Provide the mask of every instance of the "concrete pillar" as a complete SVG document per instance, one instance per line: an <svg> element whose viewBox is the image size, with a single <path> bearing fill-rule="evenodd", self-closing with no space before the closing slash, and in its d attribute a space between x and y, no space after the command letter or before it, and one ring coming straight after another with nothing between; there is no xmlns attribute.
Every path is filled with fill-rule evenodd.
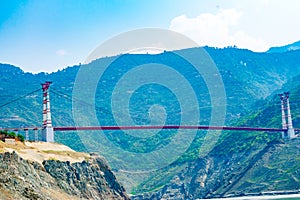
<svg viewBox="0 0 300 200"><path fill-rule="evenodd" d="M46 127L42 129L42 141L49 142L54 142L54 132L53 127Z"/></svg>
<svg viewBox="0 0 300 200"><path fill-rule="evenodd" d="M25 133L25 140L28 141L29 140L29 136L28 129L24 129Z"/></svg>
<svg viewBox="0 0 300 200"><path fill-rule="evenodd" d="M34 134L35 142L39 141L38 140L38 129L36 128L34 128Z"/></svg>

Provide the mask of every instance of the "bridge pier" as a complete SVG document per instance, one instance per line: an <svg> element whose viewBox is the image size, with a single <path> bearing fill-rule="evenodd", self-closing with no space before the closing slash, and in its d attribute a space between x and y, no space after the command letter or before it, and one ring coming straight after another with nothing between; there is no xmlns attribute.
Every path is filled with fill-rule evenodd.
<svg viewBox="0 0 300 200"><path fill-rule="evenodd" d="M42 141L49 142L54 142L54 134L53 127L46 127L42 129Z"/></svg>
<svg viewBox="0 0 300 200"><path fill-rule="evenodd" d="M39 141L38 140L38 129L36 128L34 128L34 134L35 142Z"/></svg>
<svg viewBox="0 0 300 200"><path fill-rule="evenodd" d="M28 141L29 140L29 136L28 129L24 129L25 133L25 140Z"/></svg>
<svg viewBox="0 0 300 200"><path fill-rule="evenodd" d="M46 82L42 84L43 94L43 120L42 137L42 141L49 142L54 142L54 130L53 130L51 117L50 102L49 92L50 84L53 82Z"/></svg>

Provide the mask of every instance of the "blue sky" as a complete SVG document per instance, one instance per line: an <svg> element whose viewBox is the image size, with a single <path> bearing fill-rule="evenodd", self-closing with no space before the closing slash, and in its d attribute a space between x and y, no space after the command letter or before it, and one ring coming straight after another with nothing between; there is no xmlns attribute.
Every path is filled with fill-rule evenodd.
<svg viewBox="0 0 300 200"><path fill-rule="evenodd" d="M120 33L140 28L153 27L168 29L182 33L193 39L201 45L217 46L221 47L231 45L236 45L242 48L248 48L254 51L264 51L273 46L283 45L300 40L300 28L298 19L300 19L300 1L292 0L283 1L279 0L230 0L226 1L218 0L114 0L30 0L26 1L12 0L0 0L0 62L13 64L20 67L25 71L34 72L44 71L49 72L69 66L84 62L85 58L100 44L110 38Z"/></svg>

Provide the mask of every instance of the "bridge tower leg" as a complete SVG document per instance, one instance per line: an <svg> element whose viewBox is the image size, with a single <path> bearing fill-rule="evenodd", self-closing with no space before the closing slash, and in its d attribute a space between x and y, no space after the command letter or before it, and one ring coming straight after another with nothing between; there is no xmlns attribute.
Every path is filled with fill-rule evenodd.
<svg viewBox="0 0 300 200"><path fill-rule="evenodd" d="M287 130L286 116L285 111L286 107L285 109L285 98L283 94L279 94L279 96L281 101L281 105L282 121L282 129L286 129ZM287 131L283 131L282 134L282 138L288 137L287 136Z"/></svg>
<svg viewBox="0 0 300 200"><path fill-rule="evenodd" d="M51 117L50 102L49 92L50 84L53 82L46 82L42 84L43 94L43 120L42 137L42 141L49 142L54 142L54 132L53 130Z"/></svg>
<svg viewBox="0 0 300 200"><path fill-rule="evenodd" d="M285 92L284 95L285 93L286 103L287 113L287 117L288 121L287 126L288 131L287 131L289 139L290 138L295 138L295 132L293 127L291 113L290 109L289 96L289 92Z"/></svg>

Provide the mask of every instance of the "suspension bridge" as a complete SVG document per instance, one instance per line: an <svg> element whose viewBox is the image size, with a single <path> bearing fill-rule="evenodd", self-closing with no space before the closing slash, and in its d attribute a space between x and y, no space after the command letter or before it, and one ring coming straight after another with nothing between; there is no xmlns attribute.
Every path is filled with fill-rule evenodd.
<svg viewBox="0 0 300 200"><path fill-rule="evenodd" d="M4 104L0 105L0 108L4 107L10 104L35 93L42 90L43 98L42 102L43 108L43 112L42 114L43 118L41 126L23 127L5 127L0 128L0 131L16 131L14 132L25 131L25 139L29 141L29 131L34 131L34 140L38 142L38 130L41 130L42 134L41 140L47 142L54 142L54 133L57 131L81 131L104 130L138 130L161 129L180 129L213 130L218 130L241 131L253 131L276 132L281 132L283 138L294 138L298 136L296 133L300 132L300 129L294 128L293 126L289 98L289 93L287 92L279 95L281 102L282 128L249 127L243 127L221 126L194 125L164 125L160 126L146 125L124 126L80 126L82 127L74 126L53 126L52 121L50 105L50 97L49 93L52 82L46 82L42 84L42 88L31 92L25 95L12 100ZM69 96L56 90L54 93L61 96L67 97L73 99Z"/></svg>

